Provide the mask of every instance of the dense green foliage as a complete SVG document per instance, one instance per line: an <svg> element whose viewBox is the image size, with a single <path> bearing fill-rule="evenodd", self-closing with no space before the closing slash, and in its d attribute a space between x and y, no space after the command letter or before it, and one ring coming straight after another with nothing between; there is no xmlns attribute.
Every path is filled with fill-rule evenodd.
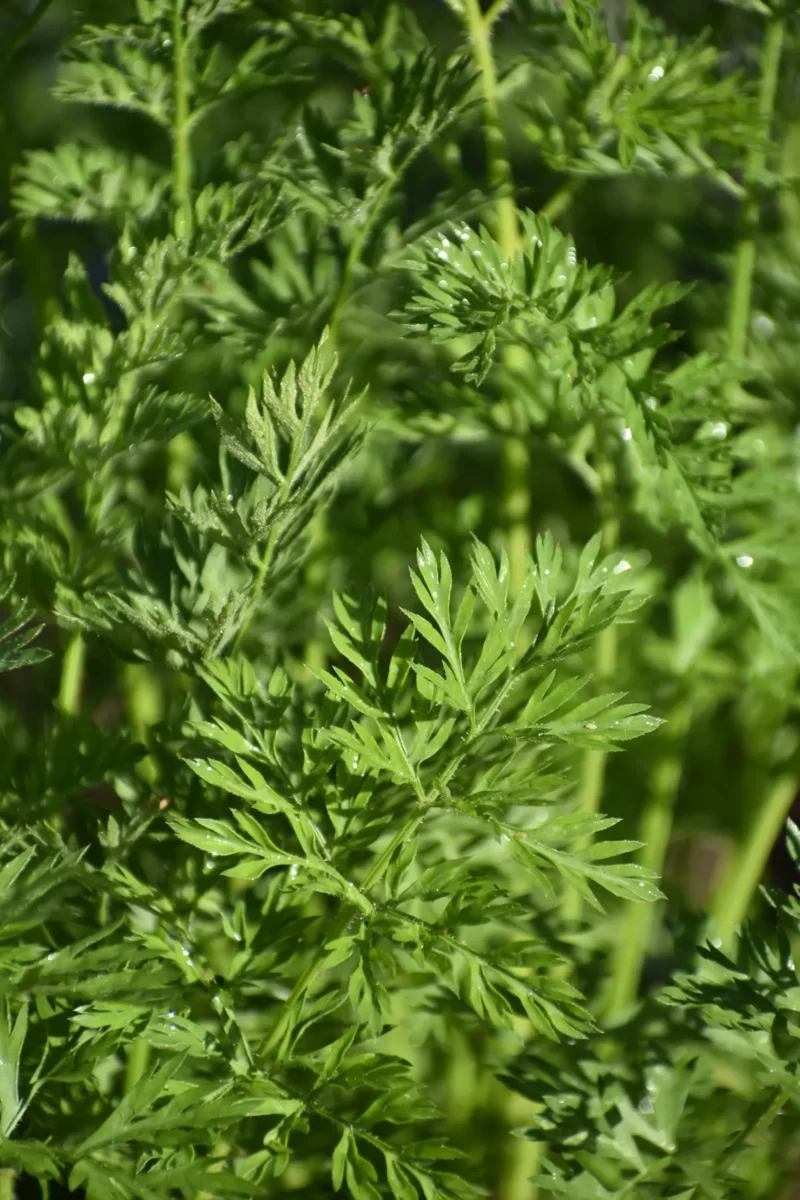
<svg viewBox="0 0 800 1200"><path fill-rule="evenodd" d="M76 1194L97 1200L348 1194L355 1199L789 1199L800 1156L800 981L791 953L800 933L797 684L800 671L800 357L800 115L796 110L800 25L790 0L660 5L588 0L379 0L341 5L315 0L94 0L69 8L12 1L4 18L0 353L0 1199ZM768 861L785 838L783 880Z"/></svg>

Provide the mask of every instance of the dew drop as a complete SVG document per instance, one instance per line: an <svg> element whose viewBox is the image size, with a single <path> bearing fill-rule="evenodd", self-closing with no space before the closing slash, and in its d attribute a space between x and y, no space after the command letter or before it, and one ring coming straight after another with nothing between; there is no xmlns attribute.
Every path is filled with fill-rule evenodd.
<svg viewBox="0 0 800 1200"><path fill-rule="evenodd" d="M446 250L439 250L437 253L438 258L443 261L448 261L448 255Z"/></svg>
<svg viewBox="0 0 800 1200"><path fill-rule="evenodd" d="M570 246L567 255L567 260L570 267L574 267L577 262L577 254L576 250L574 246Z"/></svg>
<svg viewBox="0 0 800 1200"><path fill-rule="evenodd" d="M481 251L476 249L472 253L475 258L481 257Z"/></svg>
<svg viewBox="0 0 800 1200"><path fill-rule="evenodd" d="M659 64L654 67L649 73L648 78L652 81L657 81L664 77L664 67Z"/></svg>
<svg viewBox="0 0 800 1200"><path fill-rule="evenodd" d="M654 1110L654 1105L652 1097L646 1094L640 1101L638 1105L639 1112L644 1113L652 1113Z"/></svg>
<svg viewBox="0 0 800 1200"><path fill-rule="evenodd" d="M724 422L717 422L712 427L710 431L711 436L719 440L723 440L726 438L728 431L728 425Z"/></svg>
<svg viewBox="0 0 800 1200"><path fill-rule="evenodd" d="M631 565L628 561L623 559L616 565L613 571L614 574L620 574L631 569Z"/></svg>
<svg viewBox="0 0 800 1200"><path fill-rule="evenodd" d="M95 373L91 372L87 372L83 374L82 379L85 384L90 384L95 382L96 378Z"/></svg>
<svg viewBox="0 0 800 1200"><path fill-rule="evenodd" d="M753 565L754 561L753 557L747 554L744 554L737 556L736 561L738 566L744 569L748 569Z"/></svg>
<svg viewBox="0 0 800 1200"><path fill-rule="evenodd" d="M772 338L775 332L775 325L770 316L760 313L753 316L750 326L752 335L760 340L768 340Z"/></svg>
<svg viewBox="0 0 800 1200"><path fill-rule="evenodd" d="M442 288L447 288L448 285L446 280L441 278L438 282L438 286Z"/></svg>
<svg viewBox="0 0 800 1200"><path fill-rule="evenodd" d="M657 402L656 398L652 396L647 396L644 402L646 407L650 410L655 410L657 407Z"/></svg>
<svg viewBox="0 0 800 1200"><path fill-rule="evenodd" d="M631 427L626 427L623 429L622 436L623 440L627 442L631 441L633 436Z"/></svg>
<svg viewBox="0 0 800 1200"><path fill-rule="evenodd" d="M234 497L232 493L228 493L226 497L227 501L230 503L233 501Z"/></svg>

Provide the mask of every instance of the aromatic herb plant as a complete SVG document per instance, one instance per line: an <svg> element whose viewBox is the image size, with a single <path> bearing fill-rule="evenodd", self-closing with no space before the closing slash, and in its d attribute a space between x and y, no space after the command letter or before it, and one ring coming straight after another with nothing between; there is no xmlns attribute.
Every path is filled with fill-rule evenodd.
<svg viewBox="0 0 800 1200"><path fill-rule="evenodd" d="M533 1199L790 1197L800 1149L800 983L791 953L800 931L800 834L788 816L797 790L800 599L797 342L800 259L796 6L773 0L702 9L706 33L679 12L585 0L384 0L344 6L282 0L151 0L60 9L11 3L5 54L0 490L0 1199L77 1194L91 1200L258 1196ZM18 106L51 36L60 60L39 132L27 133ZM691 865L704 828L729 850L710 868ZM787 838L787 886L773 886L767 858Z"/></svg>

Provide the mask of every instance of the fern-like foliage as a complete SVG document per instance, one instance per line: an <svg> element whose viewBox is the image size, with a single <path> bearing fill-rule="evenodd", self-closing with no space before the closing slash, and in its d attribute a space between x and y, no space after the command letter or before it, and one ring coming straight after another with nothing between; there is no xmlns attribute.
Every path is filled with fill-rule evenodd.
<svg viewBox="0 0 800 1200"><path fill-rule="evenodd" d="M796 380L797 242L788 167L779 180L769 120L794 27L784 5L752 3L763 78L730 67L724 17L698 41L629 0L450 0L430 12L393 0L349 6L257 0L136 0L129 11L75 13L53 89L65 136L4 138L0 359L0 1105L0 1200L25 1177L96 1200L347 1194L358 1200L454 1200L569 1195L581 1200L773 1196L791 1173L798 1091L798 897L763 891L769 922L743 923L797 780L798 615ZM756 813L707 923L676 905L668 845L672 821L694 833L720 793L729 834L740 810ZM598 259L588 212L620 197L650 197L669 180L668 218L652 218L653 255L629 277ZM663 281L687 271L676 245L731 280L727 315L716 288ZM676 215L690 186L709 216L699 247ZM36 32L48 6L11 6L14 47ZM529 163L524 208L512 188L518 157ZM761 239L758 207L768 193L773 231Z"/></svg>

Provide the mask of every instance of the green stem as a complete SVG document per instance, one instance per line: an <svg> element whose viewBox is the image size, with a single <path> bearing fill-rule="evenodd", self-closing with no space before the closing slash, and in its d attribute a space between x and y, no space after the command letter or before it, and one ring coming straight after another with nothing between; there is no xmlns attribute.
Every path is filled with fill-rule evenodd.
<svg viewBox="0 0 800 1200"><path fill-rule="evenodd" d="M750 316L756 249L755 236L760 222L760 201L752 194L766 163L766 144L755 146L749 153L745 169L745 184L750 194L742 209L740 238L737 245L731 287L728 328L728 349L732 360L741 361L745 356ZM779 19L772 19L767 27L761 59L761 83L759 95L759 112L762 119L765 140L769 134L776 96L785 24Z"/></svg>
<svg viewBox="0 0 800 1200"><path fill-rule="evenodd" d="M263 1045L261 1053L266 1057L279 1054L285 1037L291 1026L294 1010L313 985L321 972L325 954L325 946L343 935L352 919L362 911L354 905L346 903L337 918L329 936L323 941L316 954L307 964L296 981L289 996L285 1001L282 1013ZM425 811L417 813L401 827L365 877L360 889L365 895L380 880L398 848L413 837L426 815Z"/></svg>
<svg viewBox="0 0 800 1200"><path fill-rule="evenodd" d="M190 143L190 116L187 50L183 19L183 0L173 0L174 121L173 128L173 179L174 201L174 229L176 237L186 239L191 238L193 225L191 183L192 165Z"/></svg>
<svg viewBox="0 0 800 1200"><path fill-rule="evenodd" d="M40 0L40 2L21 24L13 37L6 43L0 56L0 65L5 66L13 61L21 49L24 43L31 35L54 2L54 0Z"/></svg>
<svg viewBox="0 0 800 1200"><path fill-rule="evenodd" d="M132 734L137 741L143 744L147 744L149 728L163 720L165 703L163 688L152 668L144 664L128 664L123 668L122 677L123 688L125 693ZM155 759L148 755L137 764L137 772L151 787L157 782L158 770Z"/></svg>
<svg viewBox="0 0 800 1200"><path fill-rule="evenodd" d="M716 930L724 945L728 944L745 916L764 870L770 850L778 836L797 789L797 779L792 775L784 775L776 781L763 807L757 814L746 839L731 863L712 905L712 915ZM762 144L750 150L745 169L745 182L749 195L742 209L741 235L737 246L731 286L728 331L728 349L732 360L741 361L746 354L756 250L755 238L760 221L760 202L753 192L766 163L766 145ZM762 119L764 139L769 135L777 90L785 25L777 17L768 23L761 58L761 82L759 94L759 112Z"/></svg>
<svg viewBox="0 0 800 1200"><path fill-rule="evenodd" d="M259 565L251 601L241 625L234 639L232 650L233 655L238 652L249 629L261 598L268 573L276 552L279 532L278 526L274 525L269 535L263 556ZM281 499L285 499L285 488L284 495Z"/></svg>
<svg viewBox="0 0 800 1200"><path fill-rule="evenodd" d="M415 154L411 153L383 185L358 234L354 239L347 256L341 282L332 310L329 327L332 344L336 344L342 311L352 294L354 281L368 241L399 180L412 162ZM326 654L324 643L317 636L312 636L307 642L304 649L304 662L307 667L321 669L325 666ZM324 509L314 515L309 533L312 548L324 546L328 527L327 514ZM327 577L327 569L324 559L319 563L310 565L306 573L306 584L312 595L316 593Z"/></svg>
<svg viewBox="0 0 800 1200"><path fill-rule="evenodd" d="M551 223L555 222L571 204L581 185L582 181L579 176L573 176L553 194L539 210L539 214Z"/></svg>
<svg viewBox="0 0 800 1200"><path fill-rule="evenodd" d="M522 589L527 572L527 557L530 545L530 534L529 529L531 501L529 484L530 474L530 456L527 441L524 437L507 437L504 443L504 483L505 487L504 504L504 515L507 532L506 543L509 561L509 583L512 597L516 597ZM516 348L511 347L509 353Z"/></svg>
<svg viewBox="0 0 800 1200"><path fill-rule="evenodd" d="M410 155L393 174L386 180L352 244L348 253L339 288L333 307L329 325L332 340L335 342L342 310L352 293L355 276L362 259L365 247L399 179L410 164Z"/></svg>
<svg viewBox="0 0 800 1200"><path fill-rule="evenodd" d="M714 929L724 945L728 945L733 939L736 929L743 921L764 872L770 852L780 834L798 788L798 780L795 774L785 774L776 780L764 804L759 810L744 843L734 857L718 890L712 910Z"/></svg>
<svg viewBox="0 0 800 1200"><path fill-rule="evenodd" d="M464 0L465 26L480 79L485 115L484 123L490 187L496 192L495 209L496 234L503 256L509 258L518 251L520 234L516 205L513 196L513 179L500 117L498 78L491 43L491 27L502 9L502 5L494 5L487 14L482 14L478 0ZM526 437L515 434L506 439L504 447L504 494L502 507L507 529L507 540L511 593L517 595L524 581L527 568L526 562L530 543L529 519L530 507L530 457ZM511 366L521 354L520 347L511 347L507 352L507 361Z"/></svg>
<svg viewBox="0 0 800 1200"><path fill-rule="evenodd" d="M667 725L665 749L653 772L650 791L641 822L640 840L643 844L640 856L641 865L661 876L672 827L674 808L683 770L683 750L691 719L691 707L684 698L676 704ZM611 978L606 1016L613 1020L625 1013L636 998L654 919L654 905L631 901L625 908L620 932L612 958Z"/></svg>
<svg viewBox="0 0 800 1200"><path fill-rule="evenodd" d="M600 810L604 787L607 761L607 752L603 750L588 750L585 755L576 811L583 814L594 815ZM610 625L601 631L597 639L594 668L594 681L596 694L601 695L611 690L616 669L618 641L616 625ZM605 514L602 525L603 552L608 555L617 547L619 536L619 522L613 510L612 497L614 475L612 466L604 458L598 466L599 500L601 509ZM564 919L569 922L579 921L583 911L583 899L575 889L570 889L565 896L562 912Z"/></svg>
<svg viewBox="0 0 800 1200"><path fill-rule="evenodd" d="M518 251L520 235L516 204L513 195L513 179L500 117L498 78L491 43L491 28L505 6L500 2L494 4L483 14L478 0L464 0L465 24L475 64L480 76L484 107L484 123L490 187L496 192L495 209L496 234L503 256L508 259ZM503 513L507 530L506 539L509 567L510 590L513 597L518 594L525 580L530 539L530 454L527 439L515 432L504 442ZM533 1200L537 1191L528 1179L536 1172L538 1148L535 1143L509 1137L504 1148L502 1169L497 1190L498 1200ZM519 1122L519 1101L512 1095L507 1101L506 1118L510 1128ZM506 353L506 364L513 367L519 360L524 366L524 352L521 347L511 346ZM513 428L513 400L507 405Z"/></svg>
<svg viewBox="0 0 800 1200"><path fill-rule="evenodd" d="M466 30L471 43L474 60L480 76L485 118L484 124L488 163L489 185L498 192L495 208L498 241L504 256L510 256L517 250L519 242L519 229L515 202L511 193L513 182L505 139L500 121L498 79L491 45L490 28L477 0L464 0Z"/></svg>
<svg viewBox="0 0 800 1200"><path fill-rule="evenodd" d="M82 632L76 631L72 636L67 646L64 656L59 689L58 706L63 713L70 716L76 715L79 710L84 677L86 647Z"/></svg>
<svg viewBox="0 0 800 1200"><path fill-rule="evenodd" d="M727 1172L735 1169L741 1159L753 1145L757 1145L791 1097L787 1092L779 1087L766 1103L761 1112L736 1139L728 1153Z"/></svg>
<svg viewBox="0 0 800 1200"><path fill-rule="evenodd" d="M484 22L488 31L492 28L496 22L510 6L512 0L494 0L494 3L491 4L484 15Z"/></svg>
<svg viewBox="0 0 800 1200"><path fill-rule="evenodd" d="M8 1169L4 1169L0 1171L0 1200L15 1200L15 1171Z"/></svg>

